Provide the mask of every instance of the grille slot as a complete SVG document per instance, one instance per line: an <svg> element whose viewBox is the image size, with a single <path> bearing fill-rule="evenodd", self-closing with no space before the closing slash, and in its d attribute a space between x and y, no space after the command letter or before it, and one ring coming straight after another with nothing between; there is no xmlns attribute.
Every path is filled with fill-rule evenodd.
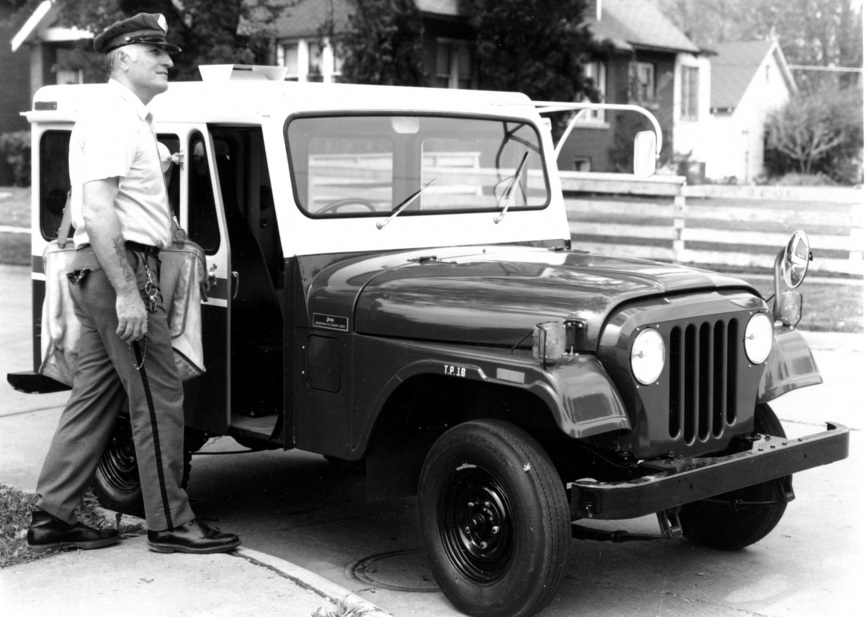
<svg viewBox="0 0 867 617"><path fill-rule="evenodd" d="M680 438L688 445L721 437L726 427L734 423L736 419L737 362L740 337L740 324L736 318L673 327L669 334L670 376L669 434L671 438Z"/></svg>

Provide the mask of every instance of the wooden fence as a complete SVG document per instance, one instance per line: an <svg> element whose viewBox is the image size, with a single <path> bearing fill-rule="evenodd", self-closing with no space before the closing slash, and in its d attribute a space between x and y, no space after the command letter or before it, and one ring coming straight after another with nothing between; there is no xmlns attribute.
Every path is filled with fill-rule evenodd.
<svg viewBox="0 0 867 617"><path fill-rule="evenodd" d="M744 268L771 268L777 253L794 230L803 229L809 236L814 256L811 271L864 276L864 229L865 214L864 192L858 189L821 187L779 187L687 186L683 177L658 177L641 181L621 174L560 172L574 248L671 262Z"/></svg>

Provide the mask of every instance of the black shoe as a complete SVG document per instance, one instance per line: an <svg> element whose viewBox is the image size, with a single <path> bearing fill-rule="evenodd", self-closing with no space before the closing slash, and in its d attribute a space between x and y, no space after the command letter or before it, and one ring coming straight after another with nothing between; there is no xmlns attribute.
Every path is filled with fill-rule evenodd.
<svg viewBox="0 0 867 617"><path fill-rule="evenodd" d="M48 513L37 509L32 512L32 521L27 533L27 545L32 552L41 553L51 550L76 549L93 549L105 547L117 543L120 539L117 529L98 530L87 526L79 522L73 525L68 524Z"/></svg>
<svg viewBox="0 0 867 617"><path fill-rule="evenodd" d="M164 531L148 531L148 544L150 549L157 552L166 553L177 552L203 554L231 551L240 545L240 539L234 534L225 533L201 523L194 519L185 525Z"/></svg>

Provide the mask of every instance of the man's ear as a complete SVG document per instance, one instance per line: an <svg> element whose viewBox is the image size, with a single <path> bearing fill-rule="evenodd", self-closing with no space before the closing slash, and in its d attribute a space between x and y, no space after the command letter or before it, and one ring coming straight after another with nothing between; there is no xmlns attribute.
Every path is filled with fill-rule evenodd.
<svg viewBox="0 0 867 617"><path fill-rule="evenodd" d="M128 69L130 64L136 61L137 57L137 53L135 49L127 47L119 51L119 59L120 65L124 70Z"/></svg>

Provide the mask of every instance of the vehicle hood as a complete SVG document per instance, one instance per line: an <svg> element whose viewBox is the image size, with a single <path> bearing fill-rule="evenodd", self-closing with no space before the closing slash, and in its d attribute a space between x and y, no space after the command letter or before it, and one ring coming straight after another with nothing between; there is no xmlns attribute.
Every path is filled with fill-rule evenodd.
<svg viewBox="0 0 867 617"><path fill-rule="evenodd" d="M437 249L351 259L325 268L314 278L308 292L308 307L314 327L388 337L505 346L515 346L538 322L580 319L586 323L585 339L594 350L606 318L619 306L634 300L700 291L739 288L754 291L741 280L707 271L643 260L614 258L585 253L526 247L491 247ZM529 338L521 346L531 345Z"/></svg>

